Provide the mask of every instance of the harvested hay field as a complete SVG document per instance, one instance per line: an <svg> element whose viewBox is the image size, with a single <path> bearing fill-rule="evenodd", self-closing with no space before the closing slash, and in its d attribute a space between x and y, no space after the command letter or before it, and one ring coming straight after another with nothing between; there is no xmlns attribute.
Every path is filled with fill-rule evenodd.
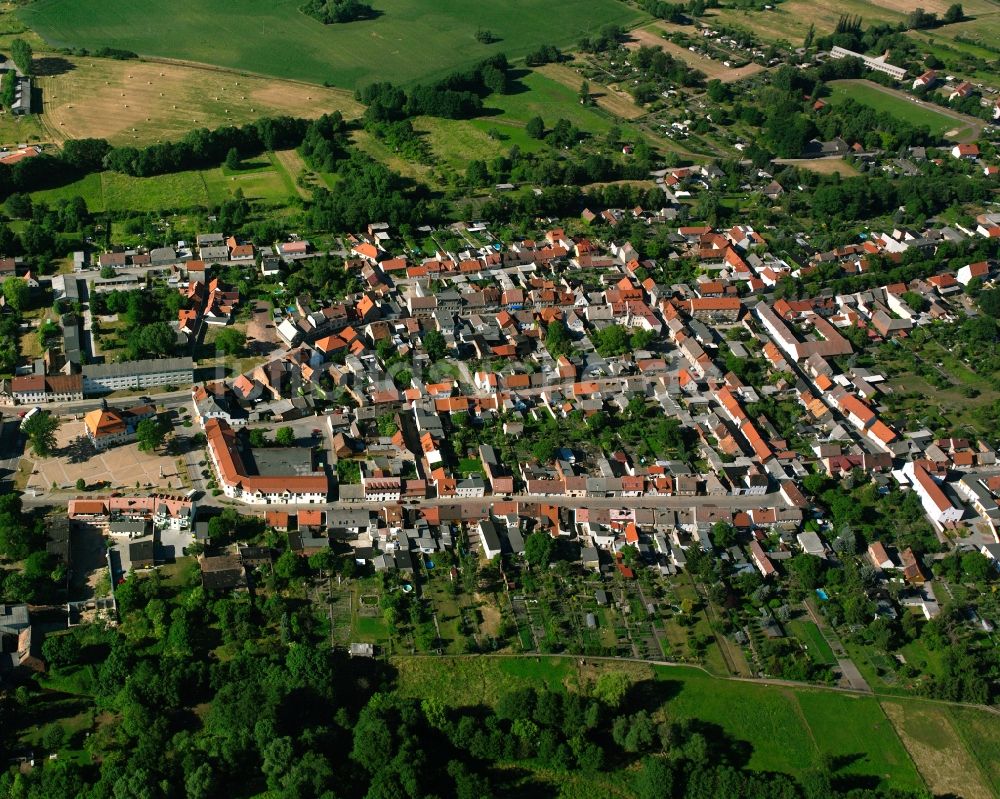
<svg viewBox="0 0 1000 799"><path fill-rule="evenodd" d="M816 32L829 32L834 29L841 15L861 15L866 25L878 22L900 23L904 20L905 15L864 0L785 0L768 10L756 11L731 8L714 9L711 17L705 20L738 27L751 31L766 41L786 40L796 46L802 44L810 25L814 23Z"/></svg>
<svg viewBox="0 0 1000 799"><path fill-rule="evenodd" d="M823 175L838 174L845 178L858 175L859 171L841 157L833 157L831 158L801 159L776 159L776 163L793 166Z"/></svg>
<svg viewBox="0 0 1000 799"><path fill-rule="evenodd" d="M272 155L274 161L284 172L290 186L301 198L309 198L310 194L304 187L298 185L297 180L300 175L307 171L307 167L299 153L295 150L275 151Z"/></svg>
<svg viewBox="0 0 1000 799"><path fill-rule="evenodd" d="M643 116L646 112L642 107L636 104L631 96L625 92L611 88L605 85L591 83L591 94L598 107L603 109L614 115L626 120L633 120ZM584 78L570 66L562 64L548 64L535 70L573 90L578 90Z"/></svg>
<svg viewBox="0 0 1000 799"><path fill-rule="evenodd" d="M891 721L924 780L935 795L957 796L966 799L989 799L993 794L984 782L976 762L970 755L949 718L948 710L928 703L883 701L882 708Z"/></svg>
<svg viewBox="0 0 1000 799"><path fill-rule="evenodd" d="M664 38L661 33L664 29L658 26L648 29L637 29L630 32L630 41L625 44L631 47L647 46L660 47L672 56L685 62L689 66L702 72L708 80L717 79L724 83L734 82L758 73L764 70L763 66L753 63L737 68L726 67L722 62L690 51Z"/></svg>
<svg viewBox="0 0 1000 799"><path fill-rule="evenodd" d="M907 14L914 9L914 3L910 0L870 0L872 5L893 12L901 14ZM947 9L951 4L951 0L922 0L918 5L927 12L943 15ZM972 7L968 3L963 3L963 7L967 10Z"/></svg>
<svg viewBox="0 0 1000 799"><path fill-rule="evenodd" d="M120 61L92 58L65 58L61 69L39 77L43 101L42 121L55 141L90 137L105 138L114 144L141 145L180 138L192 129L245 123L260 117L284 115L312 117L339 110L348 118L360 115L362 108L348 92L287 81L245 76L230 72L188 65L143 61Z"/></svg>

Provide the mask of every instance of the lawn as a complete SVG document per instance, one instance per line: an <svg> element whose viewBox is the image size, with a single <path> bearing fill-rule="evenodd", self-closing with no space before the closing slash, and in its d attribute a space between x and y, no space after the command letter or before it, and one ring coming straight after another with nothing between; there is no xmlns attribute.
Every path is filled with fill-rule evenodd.
<svg viewBox="0 0 1000 799"><path fill-rule="evenodd" d="M0 145L12 148L18 144L40 141L46 141L49 137L40 123L38 115L16 116L5 112L0 118Z"/></svg>
<svg viewBox="0 0 1000 799"><path fill-rule="evenodd" d="M382 616L359 616L354 626L354 630L357 640L375 642L388 640L389 636L388 630Z"/></svg>
<svg viewBox="0 0 1000 799"><path fill-rule="evenodd" d="M477 458L460 458L458 465L458 470L461 475L483 475L483 467L481 461Z"/></svg>
<svg viewBox="0 0 1000 799"><path fill-rule="evenodd" d="M827 99L834 104L849 98L857 102L887 113L901 120L914 125L927 125L932 136L953 139L975 138L976 122L970 118L965 122L940 112L927 102L918 103L900 94L895 94L867 81L861 80L844 80L830 82L831 96Z"/></svg>
<svg viewBox="0 0 1000 799"><path fill-rule="evenodd" d="M793 621L788 626L796 637L806 645L810 655L815 662L821 665L832 665L836 663L836 658L831 648L816 624L810 621Z"/></svg>
<svg viewBox="0 0 1000 799"><path fill-rule="evenodd" d="M148 55L205 63L242 71L352 88L378 80L412 83L437 78L501 51L516 59L545 43L566 46L610 23L629 25L649 18L617 0L563 0L555 5L543 0L437 0L434 4L417 0L375 0L376 19L326 26L299 11L300 0L179 0L168 4L151 0L39 0L19 12L22 20L53 46L97 48L103 46L122 48ZM474 37L478 29L488 29L500 41L483 45Z"/></svg>

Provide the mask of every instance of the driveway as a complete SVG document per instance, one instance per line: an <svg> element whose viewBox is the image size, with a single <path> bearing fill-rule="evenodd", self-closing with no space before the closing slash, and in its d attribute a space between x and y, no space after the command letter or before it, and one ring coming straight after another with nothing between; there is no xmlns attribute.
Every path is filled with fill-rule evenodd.
<svg viewBox="0 0 1000 799"><path fill-rule="evenodd" d="M157 549L155 557L157 562L172 562L184 555L184 549L192 544L194 539L192 531L164 529L159 532Z"/></svg>

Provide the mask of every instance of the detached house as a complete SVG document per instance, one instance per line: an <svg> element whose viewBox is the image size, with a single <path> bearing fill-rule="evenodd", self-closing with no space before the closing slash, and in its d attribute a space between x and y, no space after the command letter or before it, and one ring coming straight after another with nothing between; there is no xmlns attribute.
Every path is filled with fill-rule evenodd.
<svg viewBox="0 0 1000 799"><path fill-rule="evenodd" d="M931 69L926 71L915 79L912 84L912 89L926 89L932 87L937 81L937 75L935 70Z"/></svg>
<svg viewBox="0 0 1000 799"><path fill-rule="evenodd" d="M926 514L932 522L939 526L959 522L964 514L963 508L954 504L931 475L922 465L913 462L909 462L903 466L903 472L920 498Z"/></svg>
<svg viewBox="0 0 1000 799"><path fill-rule="evenodd" d="M979 157L980 153L978 146L975 144L956 144L951 151L952 156L957 159L974 160Z"/></svg>

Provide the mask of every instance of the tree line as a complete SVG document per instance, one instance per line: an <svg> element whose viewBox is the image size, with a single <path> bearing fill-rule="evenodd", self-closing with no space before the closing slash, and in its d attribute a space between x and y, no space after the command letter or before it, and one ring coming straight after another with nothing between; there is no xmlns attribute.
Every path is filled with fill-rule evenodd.
<svg viewBox="0 0 1000 799"><path fill-rule="evenodd" d="M417 85L407 91L388 81L372 83L356 91L355 98L367 106L364 117L366 121L389 122L422 115L455 119L470 118L482 113L483 98L491 94L507 94L510 89L509 63L502 53L481 62L469 70L456 72L432 84Z"/></svg>
<svg viewBox="0 0 1000 799"><path fill-rule="evenodd" d="M109 170L135 177L142 177L219 165L224 162L230 149L236 148L241 157L256 155L267 151L294 148L301 144L311 121L289 117L264 117L241 127L227 126L211 130L202 128L190 132L178 141L155 144L142 148L128 146L114 147L104 139L90 138L66 141L59 153L44 152L34 158L24 159L12 165L0 165L0 198L16 192L26 193L65 184L93 172Z"/></svg>

